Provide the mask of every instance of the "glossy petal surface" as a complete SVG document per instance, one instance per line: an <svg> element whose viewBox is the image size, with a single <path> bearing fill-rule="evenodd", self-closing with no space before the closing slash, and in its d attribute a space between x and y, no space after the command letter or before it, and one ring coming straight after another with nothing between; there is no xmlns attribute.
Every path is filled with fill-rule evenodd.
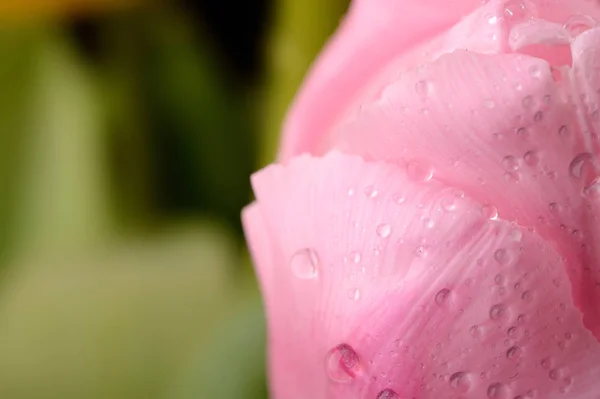
<svg viewBox="0 0 600 399"><path fill-rule="evenodd" d="M482 398L511 398L531 392L542 398L590 398L598 393L600 344L583 325L580 313L575 309L563 258L537 234L497 217L495 210L430 177L428 170L412 163L407 172L399 165L367 162L335 151L321 159L302 156L283 166L271 166L252 177L258 203L245 210L245 227L265 292L269 323L272 394L278 399L301 397L320 398L374 398L392 391L401 398Z"/></svg>

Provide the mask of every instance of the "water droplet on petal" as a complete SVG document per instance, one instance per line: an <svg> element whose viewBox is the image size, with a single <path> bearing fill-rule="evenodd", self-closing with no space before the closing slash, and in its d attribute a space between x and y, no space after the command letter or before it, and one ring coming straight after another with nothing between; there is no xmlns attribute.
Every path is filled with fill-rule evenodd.
<svg viewBox="0 0 600 399"><path fill-rule="evenodd" d="M496 207L490 204L484 204L482 208L482 213L485 218L492 220L496 220L498 217L498 211Z"/></svg>
<svg viewBox="0 0 600 399"><path fill-rule="evenodd" d="M374 186L370 185L371 186L367 186L364 191L366 196L370 198L376 198L378 194L378 190L376 190Z"/></svg>
<svg viewBox="0 0 600 399"><path fill-rule="evenodd" d="M532 150L525 153L524 158L526 164L532 167L537 166L539 162L539 156L537 152Z"/></svg>
<svg viewBox="0 0 600 399"><path fill-rule="evenodd" d="M326 363L325 365L328 376L332 381L340 383L350 383L359 373L361 369L360 359L358 355L350 345L344 343L339 345L331 350L326 357Z"/></svg>
<svg viewBox="0 0 600 399"><path fill-rule="evenodd" d="M471 374L464 372L458 372L451 375L449 379L449 383L453 390L459 393L464 393L468 392L471 386Z"/></svg>
<svg viewBox="0 0 600 399"><path fill-rule="evenodd" d="M303 248L294 253L290 261L290 267L293 273L297 278L304 279L315 279L318 275L319 258L317 252L311 248Z"/></svg>
<svg viewBox="0 0 600 399"><path fill-rule="evenodd" d="M532 65L528 70L529 73L532 78L540 78L542 74L540 67L537 65Z"/></svg>
<svg viewBox="0 0 600 399"><path fill-rule="evenodd" d="M415 89L418 94L423 97L427 97L430 93L431 89L431 86L429 82L425 80L420 80L422 81L418 81L415 85Z"/></svg>
<svg viewBox="0 0 600 399"><path fill-rule="evenodd" d="M568 31L571 35L575 37L586 31L590 29L598 26L598 22L590 16L581 14L578 14L571 17L564 26L564 29Z"/></svg>
<svg viewBox="0 0 600 399"><path fill-rule="evenodd" d="M504 248L500 248L494 252L494 258L499 264L504 265L509 263L510 261L510 256L509 252L505 249Z"/></svg>
<svg viewBox="0 0 600 399"><path fill-rule="evenodd" d="M508 388L505 384L499 383L494 383L490 385L489 384L487 391L487 397L490 399L508 399L509 397L509 393L510 393Z"/></svg>
<svg viewBox="0 0 600 399"><path fill-rule="evenodd" d="M390 389L386 389L380 392L379 392L376 399L397 399L399 398L398 394L394 391Z"/></svg>
<svg viewBox="0 0 600 399"><path fill-rule="evenodd" d="M512 347L508 349L506 353L506 357L510 360L514 361L518 361L522 358L523 352L522 354L522 349L518 346L512 346Z"/></svg>
<svg viewBox="0 0 600 399"><path fill-rule="evenodd" d="M412 161L407 164L407 174L410 179L417 182L426 182L430 181L433 177L434 170L432 166L428 164L415 161Z"/></svg>
<svg viewBox="0 0 600 399"><path fill-rule="evenodd" d="M592 167L593 155L589 153L581 153L574 158L571 162L569 166L569 172L572 177L580 180L585 173L587 169Z"/></svg>
<svg viewBox="0 0 600 399"><path fill-rule="evenodd" d="M517 171L519 167L519 163L517 158L513 156L509 155L510 156L505 156L502 161L503 166L506 171L511 172Z"/></svg>
<svg viewBox="0 0 600 399"><path fill-rule="evenodd" d="M470 335L474 338L479 338L481 335L481 327L480 327L477 325L473 325L469 330Z"/></svg>
<svg viewBox="0 0 600 399"><path fill-rule="evenodd" d="M506 308L505 305L501 304L496 304L491 307L489 312L489 316L491 320L495 320L495 321L500 319L504 316L506 312Z"/></svg>
<svg viewBox="0 0 600 399"><path fill-rule="evenodd" d="M376 228L376 232L379 237L384 239L389 237L391 233L392 229L390 225L383 223L385 224L381 224Z"/></svg>
<svg viewBox="0 0 600 399"><path fill-rule="evenodd" d="M584 188L583 193L588 199L596 200L600 199L600 178L596 178L593 182Z"/></svg>
<svg viewBox="0 0 600 399"><path fill-rule="evenodd" d="M352 262L357 263L359 263L361 260L361 255L359 252L355 251L354 251L349 254L349 258Z"/></svg>
<svg viewBox="0 0 600 399"><path fill-rule="evenodd" d="M450 290L445 288L441 290L436 293L435 297L435 301L438 306L445 306L450 295Z"/></svg>
<svg viewBox="0 0 600 399"><path fill-rule="evenodd" d="M523 300L527 302L531 302L533 298L533 293L532 295L531 291L527 290L528 291L524 291L521 296Z"/></svg>
<svg viewBox="0 0 600 399"><path fill-rule="evenodd" d="M348 293L348 298L356 301L360 299L361 292L360 291L358 288L352 288L354 289L350 289Z"/></svg>
<svg viewBox="0 0 600 399"><path fill-rule="evenodd" d="M533 102L533 98L531 96L527 96L523 98L522 103L523 107L525 108L529 108L532 106Z"/></svg>

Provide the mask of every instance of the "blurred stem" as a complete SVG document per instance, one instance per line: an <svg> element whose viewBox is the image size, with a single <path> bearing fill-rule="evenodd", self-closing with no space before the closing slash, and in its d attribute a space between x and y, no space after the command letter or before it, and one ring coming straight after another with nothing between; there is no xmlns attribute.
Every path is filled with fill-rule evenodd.
<svg viewBox="0 0 600 399"><path fill-rule="evenodd" d="M16 220L16 244L20 250L43 250L57 252L65 250L82 249L101 240L106 234L109 222L102 126L94 88L86 70L61 32L52 30L40 34L40 45L36 60L32 95L28 103L28 119L22 130L26 135L19 173L19 187Z"/></svg>
<svg viewBox="0 0 600 399"><path fill-rule="evenodd" d="M267 85L264 124L261 129L263 133L259 162L261 167L271 162L275 156L282 122L287 109L307 70L327 39L335 29L348 6L349 0L281 0L278 4L270 40L268 44L268 61L269 69Z"/></svg>
<svg viewBox="0 0 600 399"><path fill-rule="evenodd" d="M115 190L119 195L115 200L120 209L119 219L136 224L147 222L154 208L150 147L147 135L147 124L141 108L142 94L140 74L141 43L138 22L131 22L132 14L125 14L112 19L102 31L108 61L106 78L103 85L108 91L105 101L111 123L109 129L113 132L111 153L116 155L114 175Z"/></svg>

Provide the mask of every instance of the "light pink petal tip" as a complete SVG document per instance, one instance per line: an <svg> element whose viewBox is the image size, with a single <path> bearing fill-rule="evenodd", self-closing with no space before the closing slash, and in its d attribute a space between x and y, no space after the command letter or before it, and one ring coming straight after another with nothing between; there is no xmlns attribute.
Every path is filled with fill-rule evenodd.
<svg viewBox="0 0 600 399"><path fill-rule="evenodd" d="M562 36L552 26L561 28L566 24L575 29L595 19L600 21L600 5L596 2L584 0L492 0L485 3L479 0L453 1L451 8L445 0L355 0L341 27L312 68L290 111L284 127L284 133L279 159L284 160L304 152L322 154L327 151L331 130L397 77L398 73L449 52L459 49L467 49L478 52L510 52L510 34L516 25L533 19L547 21L549 25L540 24L530 36L537 41L521 51L548 58L557 53L560 62L569 51L559 51L555 48L549 52L544 48L549 38Z"/></svg>
<svg viewBox="0 0 600 399"><path fill-rule="evenodd" d="M473 201L461 191L430 180L429 172L414 165L407 171L394 164L364 162L361 158L333 152L321 159L302 156L291 160L286 166L271 166L252 177L258 206L250 208L244 221L260 275L268 268L272 272L266 292L269 313L271 383L273 397L280 399L299 397L316 399L381 398L457 399L468 393L470 397L510 398L517 397L588 399L598 394L600 344L582 324L581 314L575 309L564 262L554 248L536 234L497 218L496 209ZM270 245L264 246L266 234Z"/></svg>

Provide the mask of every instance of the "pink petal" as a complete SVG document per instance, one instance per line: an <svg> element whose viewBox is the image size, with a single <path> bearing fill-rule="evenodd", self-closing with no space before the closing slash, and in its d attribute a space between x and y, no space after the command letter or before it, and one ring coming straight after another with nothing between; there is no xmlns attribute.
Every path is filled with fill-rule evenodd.
<svg viewBox="0 0 600 399"><path fill-rule="evenodd" d="M322 154L327 151L331 130L348 115L352 115L362 104L392 81L403 71L458 49L469 49L473 51L487 53L508 52L509 48L505 45L512 26L516 23L533 18L543 19L561 26L582 15L591 18L600 19L600 8L596 2L585 0L493 0L483 4L478 0L453 1L451 8L442 0L363 0L354 2L349 14L340 29L311 70L305 83L291 109L285 124L280 159L284 160L304 152ZM523 52L549 59L557 53L556 47L549 51L538 44ZM568 51L561 50L555 63L562 64ZM541 31L539 41L546 41Z"/></svg>
<svg viewBox="0 0 600 399"><path fill-rule="evenodd" d="M246 212L245 227L258 269L271 269L271 283L267 290L272 394L277 399L391 398L448 399L471 397L512 398L534 392L536 398L593 399L600 389L598 384L600 345L582 323L581 314L574 308L564 264L554 248L537 235L496 217L494 209L474 202L459 191L431 179L427 170L412 164L409 174L394 164L364 162L361 158L334 152L320 159L301 155L285 166L271 166L252 177L261 217L255 207ZM270 246L262 245L267 231Z"/></svg>
<svg viewBox="0 0 600 399"><path fill-rule="evenodd" d="M459 52L441 57L437 62L406 73L385 89L380 99L364 107L362 113L340 130L335 139L345 151L374 159L392 160L402 163L417 160L435 170L435 179L460 188L479 201L495 204L502 217L539 230L544 237L556 243L566 258L578 305L586 314L586 323L600 338L600 266L596 241L599 210L588 204L582 193L599 173L596 165L598 126L592 122L594 111L586 117L580 115L580 99L569 69L564 71L564 80L557 83L548 64L543 60L520 55L501 55L495 56ZM576 40L573 46L574 69L580 86L585 87L597 110L597 94L590 80L580 76L594 74L598 54L595 50L600 42L596 30L591 30ZM585 181L574 176L586 173Z"/></svg>

